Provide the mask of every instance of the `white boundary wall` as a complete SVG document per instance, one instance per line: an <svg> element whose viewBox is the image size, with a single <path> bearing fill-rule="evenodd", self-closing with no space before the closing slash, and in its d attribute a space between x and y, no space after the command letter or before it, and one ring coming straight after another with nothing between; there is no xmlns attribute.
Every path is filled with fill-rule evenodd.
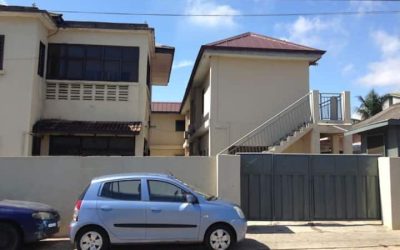
<svg viewBox="0 0 400 250"><path fill-rule="evenodd" d="M217 194L216 174L216 161L215 157L71 157L63 156L61 157L0 157L0 200L5 199L15 199L42 202L50 205L57 209L61 215L61 230L60 235L66 235L68 231L68 225L72 217L73 208L76 200L93 177L110 174L132 172L146 172L171 173L178 178L196 187L200 190L214 195Z"/></svg>

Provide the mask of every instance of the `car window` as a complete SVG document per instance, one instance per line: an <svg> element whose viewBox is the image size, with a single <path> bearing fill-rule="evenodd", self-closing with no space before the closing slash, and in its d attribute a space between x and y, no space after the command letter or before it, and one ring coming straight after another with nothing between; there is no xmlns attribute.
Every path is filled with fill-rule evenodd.
<svg viewBox="0 0 400 250"><path fill-rule="evenodd" d="M140 180L125 180L123 181L118 181L108 182L104 184L101 192L101 196L103 197L120 200L131 200L136 201L141 200L141 187Z"/></svg>
<svg viewBox="0 0 400 250"><path fill-rule="evenodd" d="M186 202L186 197L184 196L188 193L182 189L175 185L166 182L153 180L149 180L148 183L149 195L150 201L171 202Z"/></svg>

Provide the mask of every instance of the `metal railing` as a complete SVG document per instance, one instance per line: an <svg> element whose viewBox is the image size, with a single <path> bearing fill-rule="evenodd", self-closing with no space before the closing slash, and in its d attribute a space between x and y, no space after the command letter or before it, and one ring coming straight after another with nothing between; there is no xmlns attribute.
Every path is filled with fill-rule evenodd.
<svg viewBox="0 0 400 250"><path fill-rule="evenodd" d="M276 115L272 117L253 130L231 145L220 152L219 154L235 154L239 152L258 152L267 151L270 146L279 145L281 141L285 139L296 131L308 124L313 122L310 104L310 99L311 93L309 93L298 100Z"/></svg>
<svg viewBox="0 0 400 250"><path fill-rule="evenodd" d="M320 93L320 99L319 103L320 111L320 119L323 121L339 121L343 120L342 111L342 95L339 93Z"/></svg>

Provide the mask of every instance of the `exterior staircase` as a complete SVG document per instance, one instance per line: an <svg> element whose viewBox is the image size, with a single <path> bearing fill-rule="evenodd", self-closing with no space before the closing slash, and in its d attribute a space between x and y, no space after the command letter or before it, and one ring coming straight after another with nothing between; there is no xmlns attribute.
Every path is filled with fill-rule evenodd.
<svg viewBox="0 0 400 250"><path fill-rule="evenodd" d="M292 104L276 115L272 117L253 130L219 153L222 154L233 154L251 152L270 152L279 153L286 149L295 142L311 131L314 125L313 123L312 104L312 91Z"/></svg>

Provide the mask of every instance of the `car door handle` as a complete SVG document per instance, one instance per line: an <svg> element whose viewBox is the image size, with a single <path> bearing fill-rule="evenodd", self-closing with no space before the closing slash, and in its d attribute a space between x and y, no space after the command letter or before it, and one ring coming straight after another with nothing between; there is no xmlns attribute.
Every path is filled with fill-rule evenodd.
<svg viewBox="0 0 400 250"><path fill-rule="evenodd" d="M155 213L159 213L163 210L156 208L151 208L151 210L150 208L151 212Z"/></svg>
<svg viewBox="0 0 400 250"><path fill-rule="evenodd" d="M103 211L110 211L113 209L111 207L107 206L102 206L99 208Z"/></svg>

